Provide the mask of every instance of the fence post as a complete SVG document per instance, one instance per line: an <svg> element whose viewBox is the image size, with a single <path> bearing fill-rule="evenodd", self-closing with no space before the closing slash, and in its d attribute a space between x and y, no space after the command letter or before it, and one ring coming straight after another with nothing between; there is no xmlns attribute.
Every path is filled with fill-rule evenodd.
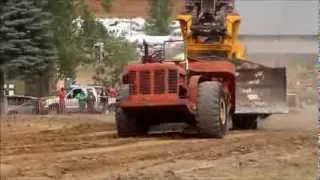
<svg viewBox="0 0 320 180"><path fill-rule="evenodd" d="M37 114L41 115L43 112L43 99L41 96L38 100L36 112L37 112Z"/></svg>

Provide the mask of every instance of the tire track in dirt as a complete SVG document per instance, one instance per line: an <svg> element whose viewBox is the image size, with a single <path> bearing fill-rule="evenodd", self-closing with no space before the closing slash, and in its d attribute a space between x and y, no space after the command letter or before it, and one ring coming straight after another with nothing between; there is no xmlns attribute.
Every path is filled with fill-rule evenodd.
<svg viewBox="0 0 320 180"><path fill-rule="evenodd" d="M290 147L294 144L303 148L303 144L307 143L309 144L313 142L307 141L309 137L301 134L301 137L295 138L296 134L287 133L288 137L277 139L270 139L279 135L286 135L282 132L268 132L271 137L267 138L267 141L261 140L265 138L266 134L265 133L250 133L246 134L244 132L239 132L231 135L222 140L203 140L205 141L192 140L187 143L183 142L167 147L160 146L155 148L167 153L161 154L161 160L157 161L152 164L148 164L144 166L137 168L137 170L141 170L154 166L174 161L183 159L196 160L215 160L229 156L253 153L253 152L271 148L265 145L269 143L273 146L290 146ZM148 149L148 154L157 153L151 150L153 149ZM175 149L177 151L168 151L171 149ZM148 160L144 154L144 160ZM251 138L260 139L255 141ZM244 133L244 134L237 134L239 133Z"/></svg>
<svg viewBox="0 0 320 180"><path fill-rule="evenodd" d="M238 153L239 154L246 154L261 150L265 146L264 141L261 141L252 145L250 140L253 136L258 139L264 138L266 134L262 132L250 133L237 132L232 134L225 139L221 140L199 140L195 139L183 140L182 139L178 140L144 139L137 142L133 142L137 139L130 139L127 144L125 144L100 148L92 148L80 150L63 152L62 154L48 153L30 154L5 158L11 161L19 161L19 159L30 159L28 160L39 158L49 162L62 165L57 169L64 169L64 171L73 171L71 172L83 171L84 168L88 170L92 169L95 170L103 168L107 165L110 168L117 168L120 164L129 166L129 164L139 161L145 161L146 163L132 168L136 171L144 170L153 166L157 166L178 160L185 159L198 159L215 160ZM290 141L290 136L279 139L278 143ZM280 135L280 133L274 132L270 138ZM46 167L46 163L45 163L40 166ZM154 160L148 163L147 160Z"/></svg>
<svg viewBox="0 0 320 180"><path fill-rule="evenodd" d="M51 130L44 130L37 132L18 134L4 133L2 135L2 139L1 144L3 148L1 152L5 155L10 155L28 153L35 152L39 153L49 151L54 152L69 151L75 149L81 149L81 145L89 147L95 147L102 146L98 144L100 141L117 136L114 133L114 124L106 123L85 123L74 126L66 128ZM109 143L117 143L116 140ZM68 145L63 148L62 144ZM54 148L58 146L62 148Z"/></svg>
<svg viewBox="0 0 320 180"><path fill-rule="evenodd" d="M40 177L52 179L65 179L69 180L76 179L109 179L153 179L157 177L164 179L179 179L179 177L185 177L182 179L191 179L192 172L205 171L205 169L214 169L212 163L223 161L224 158L243 156L250 156L250 154L258 153L263 157L268 152L290 153L315 146L317 136L313 137L310 132L302 131L267 130L255 131L232 131L222 139L201 139L178 133L169 134L151 135L147 137L133 138L118 138L115 132L113 123L97 122L82 122L75 125L52 130L34 132L21 134L11 133L5 133L5 144L0 152L6 156L2 159L2 163L14 166L20 173L15 175L15 177ZM191 166L197 166L196 170ZM186 171L179 171L185 168ZM124 172L125 177L121 176Z"/></svg>

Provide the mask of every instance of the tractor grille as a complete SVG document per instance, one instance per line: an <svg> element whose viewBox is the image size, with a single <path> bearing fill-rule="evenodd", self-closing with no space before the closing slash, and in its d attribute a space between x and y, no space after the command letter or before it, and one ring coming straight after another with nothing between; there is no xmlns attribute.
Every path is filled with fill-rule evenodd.
<svg viewBox="0 0 320 180"><path fill-rule="evenodd" d="M168 93L177 93L178 76L178 75L176 70L169 70L168 75Z"/></svg>
<svg viewBox="0 0 320 180"><path fill-rule="evenodd" d="M150 78L151 74L150 71L141 71L139 74L140 89L139 89L141 94L150 94L151 92L151 76Z"/></svg>
<svg viewBox="0 0 320 180"><path fill-rule="evenodd" d="M154 93L157 94L161 94L165 93L165 71L163 70L156 70L154 74Z"/></svg>
<svg viewBox="0 0 320 180"><path fill-rule="evenodd" d="M132 95L141 94L145 95L150 94L163 94L167 93L174 94L178 92L177 90L178 84L178 75L177 70L166 70L162 69L164 70L144 71L130 71L129 73L130 89L130 94Z"/></svg>
<svg viewBox="0 0 320 180"><path fill-rule="evenodd" d="M137 74L136 71L130 71L129 74L129 82L130 82L129 84L130 94L133 95L137 94L137 82L136 84L137 80L136 82L137 78Z"/></svg>

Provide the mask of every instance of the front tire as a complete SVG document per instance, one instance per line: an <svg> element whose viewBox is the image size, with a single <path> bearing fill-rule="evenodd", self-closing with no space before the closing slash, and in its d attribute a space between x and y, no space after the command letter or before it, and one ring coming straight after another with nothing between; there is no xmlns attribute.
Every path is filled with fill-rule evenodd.
<svg viewBox="0 0 320 180"><path fill-rule="evenodd" d="M228 117L227 104L222 86L219 82L204 82L199 85L198 94L198 109L196 117L197 126L200 130L201 135L205 137L212 138L223 138L227 130Z"/></svg>
<svg viewBox="0 0 320 180"><path fill-rule="evenodd" d="M139 121L135 118L128 116L121 108L117 108L116 111L116 120L117 132L119 137L126 137L143 136L147 134L148 132L148 126L143 121Z"/></svg>
<svg viewBox="0 0 320 180"><path fill-rule="evenodd" d="M115 107L115 115L117 131L119 137L126 137L143 136L147 134L148 132L149 126L145 120L143 119L138 120L137 118L132 115L131 116L127 113L120 107ZM118 102L127 99L129 95L129 87L130 86L126 85L120 89L120 94L118 98Z"/></svg>

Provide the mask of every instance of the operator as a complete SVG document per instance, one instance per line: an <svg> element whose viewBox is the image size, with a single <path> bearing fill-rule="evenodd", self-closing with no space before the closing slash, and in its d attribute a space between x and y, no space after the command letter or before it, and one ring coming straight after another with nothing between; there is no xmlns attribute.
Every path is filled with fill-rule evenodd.
<svg viewBox="0 0 320 180"><path fill-rule="evenodd" d="M188 14L193 13L194 8L194 4L192 0L186 0L185 2L185 6L186 12L184 12Z"/></svg>
<svg viewBox="0 0 320 180"><path fill-rule="evenodd" d="M148 63L150 61L149 52L149 48L148 44L144 38L143 40L144 52L144 56L142 58L142 62L144 63Z"/></svg>
<svg viewBox="0 0 320 180"><path fill-rule="evenodd" d="M101 94L100 92L100 96L101 100L100 99L101 104L103 107L103 112L105 112L107 105L107 96L106 98L107 95L105 89L102 89Z"/></svg>
<svg viewBox="0 0 320 180"><path fill-rule="evenodd" d="M91 89L88 89L87 105L87 106L89 113L94 113L95 111L95 106L96 98Z"/></svg>
<svg viewBox="0 0 320 180"><path fill-rule="evenodd" d="M226 12L227 13L233 13L234 11L234 0L221 0L219 1L218 1L217 5L217 9L218 11L222 10Z"/></svg>
<svg viewBox="0 0 320 180"><path fill-rule="evenodd" d="M212 14L209 12L205 11L201 13L199 19L199 23L204 24L202 23L213 22L214 21L213 18Z"/></svg>

